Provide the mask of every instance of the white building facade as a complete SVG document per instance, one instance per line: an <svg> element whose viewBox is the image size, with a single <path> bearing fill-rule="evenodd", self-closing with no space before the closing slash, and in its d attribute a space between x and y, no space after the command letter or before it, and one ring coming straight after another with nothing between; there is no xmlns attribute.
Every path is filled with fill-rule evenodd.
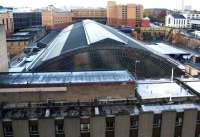
<svg viewBox="0 0 200 137"><path fill-rule="evenodd" d="M183 15L179 14L168 14L165 18L165 25L166 27L179 28L186 28L187 27L187 23L186 19Z"/></svg>
<svg viewBox="0 0 200 137"><path fill-rule="evenodd" d="M194 26L192 25L199 25L200 21L200 13L185 12L184 12L183 15L186 19L187 24L187 28L190 28Z"/></svg>

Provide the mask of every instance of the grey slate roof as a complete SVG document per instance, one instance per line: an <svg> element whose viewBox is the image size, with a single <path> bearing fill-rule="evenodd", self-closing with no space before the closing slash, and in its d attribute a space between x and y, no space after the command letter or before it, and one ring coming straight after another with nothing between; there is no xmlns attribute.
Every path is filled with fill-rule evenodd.
<svg viewBox="0 0 200 137"><path fill-rule="evenodd" d="M171 14L174 18L179 19L186 19L183 15L176 13L172 13L174 14Z"/></svg>

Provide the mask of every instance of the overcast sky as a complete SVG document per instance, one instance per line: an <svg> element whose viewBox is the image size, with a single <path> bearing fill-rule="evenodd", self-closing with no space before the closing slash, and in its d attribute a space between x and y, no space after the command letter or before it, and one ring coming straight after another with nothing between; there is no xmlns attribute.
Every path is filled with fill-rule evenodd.
<svg viewBox="0 0 200 137"><path fill-rule="evenodd" d="M80 7L105 7L108 0L0 0L0 5L6 6L19 7L25 7L38 8L45 7L48 5L53 5L59 8L63 8ZM120 4L133 3L139 3L144 5L144 8L161 8L176 9L180 9L182 4L181 3L182 0L115 0L116 2ZM192 5L192 8L198 10L200 10L200 0L184 0L185 5Z"/></svg>

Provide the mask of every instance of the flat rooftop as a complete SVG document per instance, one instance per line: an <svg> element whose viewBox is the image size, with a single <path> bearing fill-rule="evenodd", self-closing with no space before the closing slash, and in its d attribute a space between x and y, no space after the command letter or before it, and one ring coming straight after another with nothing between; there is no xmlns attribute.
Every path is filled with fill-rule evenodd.
<svg viewBox="0 0 200 137"><path fill-rule="evenodd" d="M189 86L194 90L199 93L200 93L200 79L196 78L192 78L194 79L182 79L182 82L183 80L185 84Z"/></svg>
<svg viewBox="0 0 200 137"><path fill-rule="evenodd" d="M139 96L143 99L154 99L165 98L182 97L187 97L194 96L190 93L189 93L187 89L185 89L181 86L176 83L176 82L168 80L162 79L164 80L141 80L137 82L137 92Z"/></svg>
<svg viewBox="0 0 200 137"><path fill-rule="evenodd" d="M132 105L116 105L110 106L106 105L108 106L102 106L100 109L100 114L103 114L107 116L112 116L122 113L124 114L137 115L139 114L139 110L136 106Z"/></svg>
<svg viewBox="0 0 200 137"><path fill-rule="evenodd" d="M61 84L72 83L70 84L79 83L96 83L123 82L130 82L135 80L133 76L127 71L123 70L119 71L95 71L75 72L58 72L38 73L0 73L0 85L16 85L20 84L24 85L39 84Z"/></svg>
<svg viewBox="0 0 200 137"><path fill-rule="evenodd" d="M146 112L151 111L155 113L160 113L164 111L167 111L174 110L178 112L182 112L186 109L195 109L200 110L200 106L199 104L191 103L183 103L179 104L153 104L141 105L141 107L142 111Z"/></svg>
<svg viewBox="0 0 200 137"><path fill-rule="evenodd" d="M151 48L159 53L166 55L175 54L181 55L179 54L184 55L188 55L191 53L184 51L186 50L179 49L175 47L168 45L164 43L158 43L151 45L146 45L150 48Z"/></svg>
<svg viewBox="0 0 200 137"><path fill-rule="evenodd" d="M200 93L200 81L195 81L197 82L186 82L187 86L188 85L196 91Z"/></svg>
<svg viewBox="0 0 200 137"><path fill-rule="evenodd" d="M29 40L32 36L33 35L29 32L18 32L11 35L12 36L7 37L7 41L16 41L25 40Z"/></svg>

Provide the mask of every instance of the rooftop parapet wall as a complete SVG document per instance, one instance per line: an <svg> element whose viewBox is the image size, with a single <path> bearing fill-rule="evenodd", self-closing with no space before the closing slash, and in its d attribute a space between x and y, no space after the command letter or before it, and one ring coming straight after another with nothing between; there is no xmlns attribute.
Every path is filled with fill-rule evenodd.
<svg viewBox="0 0 200 137"><path fill-rule="evenodd" d="M104 116L109 117L126 116L138 116L144 113L149 113L149 112L155 115L165 114L163 113L168 112L182 113L188 110L195 110L200 111L200 105L199 103L189 102L182 102L167 104L168 103L142 105L137 103L133 101L132 104L128 99L123 101L119 100L118 101L114 103L108 100L107 98L107 102L106 104L101 102L97 100L94 102L60 102L36 103L20 103L16 104L12 103L8 104L5 103L0 106L2 106L0 114L0 119L24 119L45 118L68 117L93 117L98 116L96 117Z"/></svg>
<svg viewBox="0 0 200 137"><path fill-rule="evenodd" d="M134 92L134 84L126 84L120 83L122 84L105 84L107 85L101 84L97 84L75 85L77 84L66 86L68 85L61 87L49 87L31 88L29 91L29 88L16 88L4 89L0 89L0 98L1 102L45 102L49 99L51 99L57 101L72 101L70 102L84 101L88 102L89 101L97 99L95 98L108 97L118 97L123 98L134 97L135 93Z"/></svg>

